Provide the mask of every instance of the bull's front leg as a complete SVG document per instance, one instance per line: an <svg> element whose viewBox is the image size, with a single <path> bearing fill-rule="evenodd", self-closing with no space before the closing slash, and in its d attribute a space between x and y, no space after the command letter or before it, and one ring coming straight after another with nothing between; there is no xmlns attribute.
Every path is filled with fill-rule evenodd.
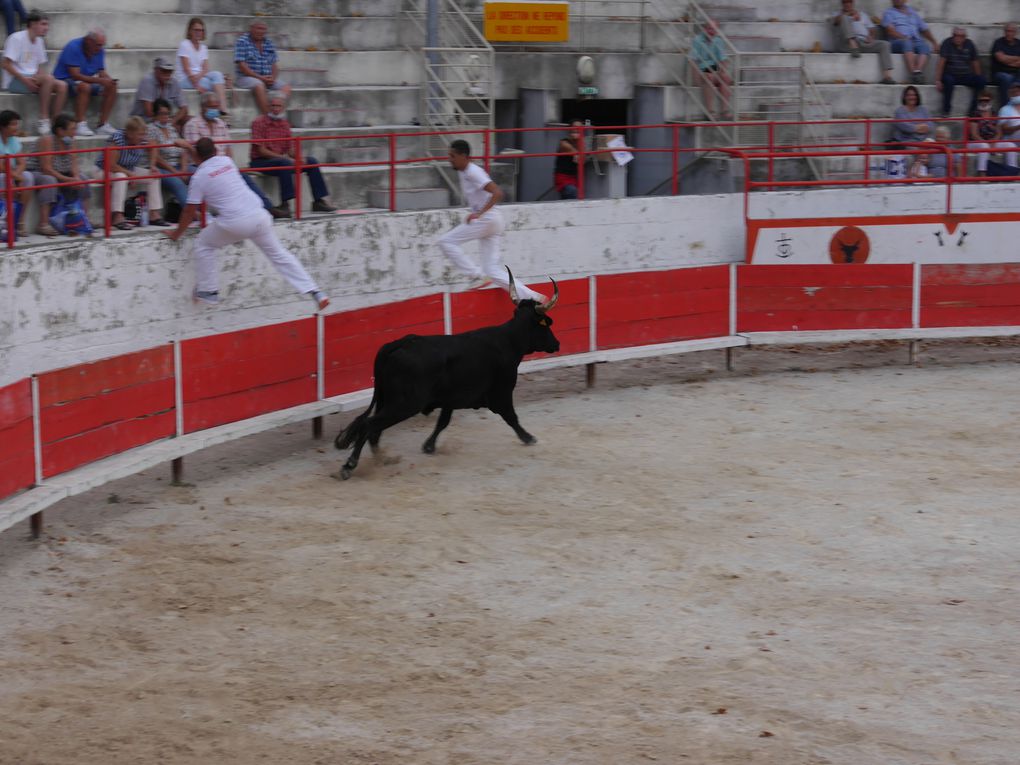
<svg viewBox="0 0 1020 765"><path fill-rule="evenodd" d="M431 454L435 453L436 441L439 433L447 427L451 419L453 410L449 408L442 408L436 426L431 434L424 443L422 449L424 453Z"/></svg>

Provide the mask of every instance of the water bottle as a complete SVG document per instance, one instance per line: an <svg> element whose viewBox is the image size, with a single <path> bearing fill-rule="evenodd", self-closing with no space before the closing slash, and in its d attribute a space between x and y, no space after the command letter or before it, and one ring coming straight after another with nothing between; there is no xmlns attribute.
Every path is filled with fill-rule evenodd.
<svg viewBox="0 0 1020 765"><path fill-rule="evenodd" d="M147 201L147 193L143 192L138 195L138 203L140 211L140 224L143 228L149 226L149 211Z"/></svg>

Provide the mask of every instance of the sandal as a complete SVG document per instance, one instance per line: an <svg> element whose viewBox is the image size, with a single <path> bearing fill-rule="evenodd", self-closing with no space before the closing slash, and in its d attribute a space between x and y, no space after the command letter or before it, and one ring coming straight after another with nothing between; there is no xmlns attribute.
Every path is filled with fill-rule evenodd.
<svg viewBox="0 0 1020 765"><path fill-rule="evenodd" d="M54 237L58 235L58 233L50 224L46 223L41 223L37 228L36 233L48 237Z"/></svg>
<svg viewBox="0 0 1020 765"><path fill-rule="evenodd" d="M149 222L149 226L168 227L174 225L162 218L152 219Z"/></svg>
<svg viewBox="0 0 1020 765"><path fill-rule="evenodd" d="M120 221L110 225L114 228L124 231L133 230L134 226L126 221Z"/></svg>

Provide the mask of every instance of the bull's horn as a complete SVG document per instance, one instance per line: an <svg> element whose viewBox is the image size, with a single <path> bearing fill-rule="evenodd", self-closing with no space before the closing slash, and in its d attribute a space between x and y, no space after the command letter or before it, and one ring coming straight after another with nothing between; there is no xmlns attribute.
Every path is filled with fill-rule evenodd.
<svg viewBox="0 0 1020 765"><path fill-rule="evenodd" d="M553 296L545 303L536 307L536 310L540 313L546 313L554 307L558 300L559 295L558 286L555 280L551 277L549 277L553 284L554 288Z"/></svg>
<svg viewBox="0 0 1020 765"><path fill-rule="evenodd" d="M509 276L509 295L514 305L518 305L519 299L513 275L509 267L505 266Z"/></svg>

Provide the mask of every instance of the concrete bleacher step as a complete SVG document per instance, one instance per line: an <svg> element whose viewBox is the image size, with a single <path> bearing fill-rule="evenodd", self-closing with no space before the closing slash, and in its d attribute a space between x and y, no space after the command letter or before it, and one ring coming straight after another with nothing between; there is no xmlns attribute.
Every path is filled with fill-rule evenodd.
<svg viewBox="0 0 1020 765"><path fill-rule="evenodd" d="M760 35L732 35L726 34L729 40L739 52L779 52L782 48L782 41L779 37Z"/></svg>
<svg viewBox="0 0 1020 765"><path fill-rule="evenodd" d="M436 187L432 188L418 188L412 189L404 188L396 190L395 201L397 211L431 209L449 207L451 202L450 190L445 187ZM368 189L368 205L374 207L390 208L390 188Z"/></svg>
<svg viewBox="0 0 1020 765"><path fill-rule="evenodd" d="M287 40L287 44L276 47L321 50L385 50L401 48L401 24L394 18L382 16L330 17L314 16L266 16L265 20L269 27L269 37L275 41ZM62 11L50 12L51 24L46 45L60 49L71 39L81 36L85 31L98 25L106 30L109 47L176 48L185 33L189 14L122 12L90 12ZM234 41L229 35L247 31L248 18L243 16L208 15L204 17L209 48L221 45L232 47Z"/></svg>
<svg viewBox="0 0 1020 765"><path fill-rule="evenodd" d="M776 85L798 85L801 80L801 71L800 67L780 66L742 66L740 70L740 84Z"/></svg>
<svg viewBox="0 0 1020 765"><path fill-rule="evenodd" d="M400 12L401 0L233 0L227 5L221 0L132 0L130 7L131 12L177 13L189 16L200 16L222 14L227 10L244 18L259 15L307 15L315 13L330 16L394 16ZM109 11L111 6L109 0L61 0L50 10L79 11Z"/></svg>
<svg viewBox="0 0 1020 765"><path fill-rule="evenodd" d="M703 4L701 7L709 17L719 23L726 22L752 22L757 20L757 9L752 5L733 5L711 4Z"/></svg>

